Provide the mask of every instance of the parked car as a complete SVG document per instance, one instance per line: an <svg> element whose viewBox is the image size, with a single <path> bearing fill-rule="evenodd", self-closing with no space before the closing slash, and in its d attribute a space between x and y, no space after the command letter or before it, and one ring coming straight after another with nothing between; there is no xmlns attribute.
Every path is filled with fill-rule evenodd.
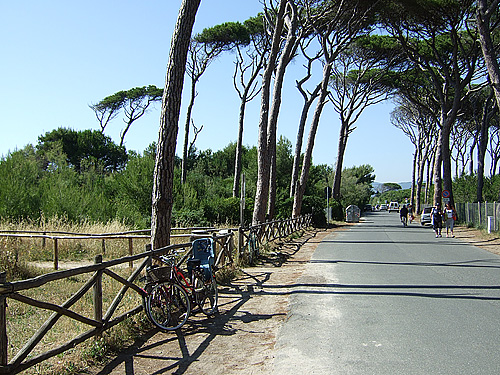
<svg viewBox="0 0 500 375"><path fill-rule="evenodd" d="M386 204L382 204L381 206L380 204L380 210L383 211L387 211L387 206Z"/></svg>
<svg viewBox="0 0 500 375"><path fill-rule="evenodd" d="M369 212L373 210L372 205L368 204L364 206L364 210L365 212Z"/></svg>
<svg viewBox="0 0 500 375"><path fill-rule="evenodd" d="M430 224L432 221L432 217L431 213L434 207L425 207L422 212L421 214L420 221L422 226L424 226L426 224Z"/></svg>
<svg viewBox="0 0 500 375"><path fill-rule="evenodd" d="M399 203L397 202L390 202L388 209L389 212L394 211L399 212Z"/></svg>

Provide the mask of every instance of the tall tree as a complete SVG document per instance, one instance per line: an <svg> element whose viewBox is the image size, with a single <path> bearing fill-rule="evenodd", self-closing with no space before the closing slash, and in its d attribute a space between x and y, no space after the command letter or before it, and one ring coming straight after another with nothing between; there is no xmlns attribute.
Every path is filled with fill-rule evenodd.
<svg viewBox="0 0 500 375"><path fill-rule="evenodd" d="M337 1L325 1L315 7L311 7L307 4L304 6L308 20L312 25L322 51L323 65L321 88L311 124L303 160L301 174L295 191L292 215L299 216L301 212L302 202L311 165L315 138L321 116L328 94L328 86L332 70L332 65L339 54L346 49L355 37L363 30L370 26L372 19L369 15L378 1L355 1L351 2Z"/></svg>
<svg viewBox="0 0 500 375"><path fill-rule="evenodd" d="M263 73L262 80L261 95L260 116L258 129L258 172L252 224L264 223L265 219L269 190L269 180L271 164L269 159L268 148L268 129L271 91L271 82L273 74L277 65L277 61L281 45L281 38L284 25L285 10L289 0L280 0L277 11L272 19L274 20L272 32L272 39L270 51Z"/></svg>
<svg viewBox="0 0 500 375"><path fill-rule="evenodd" d="M269 39L265 33L262 15L248 19L244 24L249 31L250 41L250 47L243 51L239 44L236 45L236 53L235 70L233 76L233 85L240 99L240 105L238 121L238 134L235 155L235 165L233 183L233 197L237 197L239 191L242 168L242 156L244 125L245 112L247 103L254 99L260 92L257 81L258 76L261 71L264 64L265 58L269 50Z"/></svg>
<svg viewBox="0 0 500 375"><path fill-rule="evenodd" d="M499 8L500 0L477 0L476 20L482 52L489 75L489 79L495 95L498 107L500 108L500 68L498 60L499 50L499 43L493 41L494 30L497 31L496 36L498 39L498 30L500 23L500 12Z"/></svg>
<svg viewBox="0 0 500 375"><path fill-rule="evenodd" d="M277 185L276 178L277 174L276 167L276 136L279 112L281 107L281 98L284 78L286 69L296 52L301 37L298 33L299 12L294 0L288 0L284 21L286 32L286 38L279 59L275 74L272 101L269 119L267 127L267 153L270 160L268 201L267 204L267 214L268 218L273 219L275 214L276 196ZM305 28L301 27L300 33L305 32Z"/></svg>
<svg viewBox="0 0 500 375"><path fill-rule="evenodd" d="M124 145L126 135L132 124L146 113L150 108L153 103L159 101L164 91L153 85L148 86L138 87L124 91L120 91L105 98L96 104L93 104L89 106L94 112L100 124L101 132L104 133L105 129L109 122L113 119L123 110L124 114L124 120L125 126L120 133L120 146Z"/></svg>
<svg viewBox="0 0 500 375"><path fill-rule="evenodd" d="M434 88L435 100L439 105L439 134L434 169L434 202L440 202L443 189L450 192L451 203L454 203L453 194L450 149L450 136L452 127L456 120L469 84L472 80L477 70L480 50L475 33L469 26L469 21L473 15L472 1L445 0L433 1L423 0L419 2L400 0L390 2L390 14L386 14L386 19L390 20L387 28L391 34L397 38L406 52L408 59L414 63L416 67L427 74Z"/></svg>
<svg viewBox="0 0 500 375"><path fill-rule="evenodd" d="M390 81L389 71L392 67L392 56L385 51L381 53L372 49L367 50L359 45L355 44L339 55L332 67L333 73L330 82L331 91L329 98L340 118L340 126L336 164L333 186L333 199L340 201L340 190L344 156L349 136L355 129L354 125L366 108L386 100L392 90L388 81Z"/></svg>
<svg viewBox="0 0 500 375"><path fill-rule="evenodd" d="M173 205L173 188L175 152L178 130L178 125L184 77L188 50L196 14L201 0L183 0L179 12L172 39L166 76L165 88L163 93L159 137L155 163L152 205L151 241L153 249L170 245L171 216Z"/></svg>
<svg viewBox="0 0 500 375"><path fill-rule="evenodd" d="M393 125L400 129L407 135L414 146L414 154L412 178L411 203L416 213L421 211L421 195L424 178L424 171L426 163L431 156L431 150L433 150L435 145L435 134L436 124L434 116L428 113L423 107L412 102L404 96L400 96L395 100L399 105L391 114L391 121Z"/></svg>
<svg viewBox="0 0 500 375"><path fill-rule="evenodd" d="M492 105L494 94L494 90L492 87L490 91L483 103L480 119L480 133L478 143L478 174L477 197L477 202L482 202L483 200L484 177L485 163L485 159L488 143L488 137L491 117L496 114L498 115L498 106Z"/></svg>
<svg viewBox="0 0 500 375"><path fill-rule="evenodd" d="M184 129L184 134L183 151L181 173L181 183L185 183L187 171L187 166L190 126L192 119L192 112L194 105L195 99L197 95L196 86L202 76L210 64L223 50L219 44L209 44L200 42L195 38L191 41L188 55L187 68L187 75L191 78L190 93L190 100L187 107L185 124Z"/></svg>
<svg viewBox="0 0 500 375"><path fill-rule="evenodd" d="M321 55L321 51L317 52L315 56L311 57L308 56L304 43L301 44L302 55L307 59L307 65L305 65L306 71L306 75L301 79L296 81L296 85L304 100L303 108L302 109L298 127L296 141L290 188L290 198L294 197L299 175L303 140L308 115L311 107L314 101L319 95L322 86L320 81L311 92L303 87L312 76L312 71L313 63L319 59ZM308 45L312 39L309 39L305 41Z"/></svg>

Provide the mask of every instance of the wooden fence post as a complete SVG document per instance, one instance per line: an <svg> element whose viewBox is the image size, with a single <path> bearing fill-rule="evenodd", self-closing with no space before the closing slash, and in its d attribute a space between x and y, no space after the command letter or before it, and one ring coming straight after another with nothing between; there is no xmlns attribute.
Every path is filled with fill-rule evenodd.
<svg viewBox="0 0 500 375"><path fill-rule="evenodd" d="M218 255L217 250L218 245L217 240L217 235L214 231L212 234L212 238L214 246L214 250L213 248L215 258L217 259ZM221 250L224 251L224 249Z"/></svg>
<svg viewBox="0 0 500 375"><path fill-rule="evenodd" d="M54 270L58 270L58 239L56 238L54 238Z"/></svg>
<svg viewBox="0 0 500 375"><path fill-rule="evenodd" d="M497 201L493 202L493 227L496 229L494 230L498 230L497 223Z"/></svg>
<svg viewBox="0 0 500 375"><path fill-rule="evenodd" d="M0 297L0 366L6 366L8 363L8 358L7 354L8 346L7 330L6 323L6 309L7 305L6 300L6 295L2 294ZM6 272L0 272L0 284L6 283Z"/></svg>
<svg viewBox="0 0 500 375"><path fill-rule="evenodd" d="M485 222L487 227L488 219L488 203L486 200L484 203L485 214L484 216L486 221Z"/></svg>
<svg viewBox="0 0 500 375"><path fill-rule="evenodd" d="M102 270L98 270L98 276L93 287L93 291L94 313L94 320L99 321L97 322L102 322L103 310L102 297ZM102 255L96 255L93 263L98 264L102 263Z"/></svg>
<svg viewBox="0 0 500 375"><path fill-rule="evenodd" d="M103 237L102 242L102 254L106 254L106 251L105 240Z"/></svg>
<svg viewBox="0 0 500 375"><path fill-rule="evenodd" d="M233 264L233 252L235 247L234 244L234 234L232 231L229 238L229 259L231 264Z"/></svg>
<svg viewBox="0 0 500 375"><path fill-rule="evenodd" d="M238 229L238 258L239 260L242 255L243 251L243 240L244 242L243 228L241 225Z"/></svg>
<svg viewBox="0 0 500 375"><path fill-rule="evenodd" d="M128 239L129 247L129 255L132 256L133 254L133 239L131 238ZM129 268L133 268L133 262L132 259L129 263Z"/></svg>

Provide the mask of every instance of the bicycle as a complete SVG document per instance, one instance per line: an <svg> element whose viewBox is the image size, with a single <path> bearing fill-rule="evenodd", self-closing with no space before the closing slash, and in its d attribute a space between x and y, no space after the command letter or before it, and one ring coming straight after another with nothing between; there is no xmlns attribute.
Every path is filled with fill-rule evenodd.
<svg viewBox="0 0 500 375"><path fill-rule="evenodd" d="M191 314L192 305L197 305L206 316L213 316L217 311L218 294L215 276L212 271L214 267L210 266L210 277L205 277L200 260L195 258L188 260L188 276L179 268L176 262L176 254L157 257L166 267L153 266L148 268L146 277L148 284L145 289L144 305L147 317L160 329L166 331L172 331L180 328L184 325Z"/></svg>
<svg viewBox="0 0 500 375"><path fill-rule="evenodd" d="M248 260L249 264L253 264L256 259L258 259L259 255L259 241L257 235L252 231L249 233L247 245L248 249Z"/></svg>

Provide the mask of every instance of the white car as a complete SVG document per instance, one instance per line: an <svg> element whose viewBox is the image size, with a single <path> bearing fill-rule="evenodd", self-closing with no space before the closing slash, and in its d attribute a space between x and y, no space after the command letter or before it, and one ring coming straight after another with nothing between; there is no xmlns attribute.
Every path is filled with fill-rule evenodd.
<svg viewBox="0 0 500 375"><path fill-rule="evenodd" d="M399 203L397 202L390 202L388 209L389 212L394 211L399 212L400 206L399 208Z"/></svg>
<svg viewBox="0 0 500 375"><path fill-rule="evenodd" d="M425 207L422 212L420 219L421 225L423 226L426 224L431 224L432 222L432 216L431 214L434 207Z"/></svg>

